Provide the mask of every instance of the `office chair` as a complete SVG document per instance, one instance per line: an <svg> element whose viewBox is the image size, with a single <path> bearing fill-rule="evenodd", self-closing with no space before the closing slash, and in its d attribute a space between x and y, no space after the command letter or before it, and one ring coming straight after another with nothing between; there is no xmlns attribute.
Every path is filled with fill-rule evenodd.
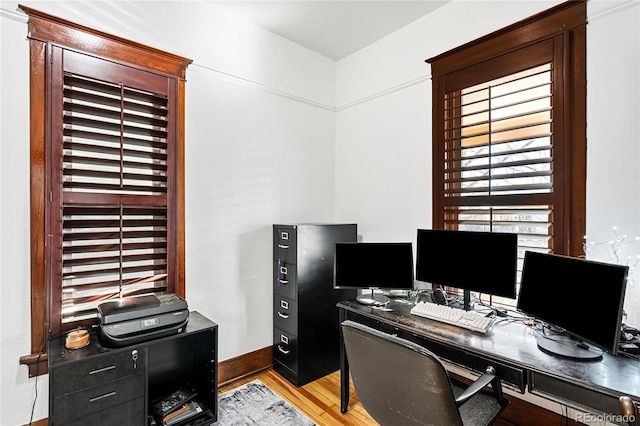
<svg viewBox="0 0 640 426"><path fill-rule="evenodd" d="M487 425L492 423L504 409L508 403L502 393L501 382L495 374L486 373L464 390L453 385L443 365L436 355L418 344L384 333L361 324L345 320L341 325L347 357L356 393L365 410L382 426L467 425ZM492 386L493 394L479 392L488 385Z"/></svg>
<svg viewBox="0 0 640 426"><path fill-rule="evenodd" d="M620 412L629 426L633 426L640 425L640 419L638 419L638 405L629 397L624 395L619 397L619 402Z"/></svg>

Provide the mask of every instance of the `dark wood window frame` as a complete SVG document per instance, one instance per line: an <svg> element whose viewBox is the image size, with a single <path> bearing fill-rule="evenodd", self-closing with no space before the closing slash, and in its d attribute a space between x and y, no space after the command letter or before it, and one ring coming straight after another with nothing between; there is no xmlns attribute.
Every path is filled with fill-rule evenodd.
<svg viewBox="0 0 640 426"><path fill-rule="evenodd" d="M466 201L459 197L458 201L445 191L444 148L446 142L445 111L446 82L455 87L463 87L460 79L477 82L479 78L496 78L502 77L501 70L485 66L491 61L492 65L499 64L500 58L518 57L519 51L543 44L550 45L554 56L553 64L562 64L561 69L553 69L553 85L560 85L555 88L552 113L560 119L553 123L554 144L553 185L552 195L542 199L551 199L557 208L553 217L550 246L555 253L573 256L583 256L583 238L585 234L586 196L586 1L569 1L459 47L427 60L432 66L433 174L433 229L452 229L458 218L445 217L447 206L461 205ZM521 71L536 65L525 64L529 58L524 55L519 55L522 60ZM489 207L497 201L491 201L489 195L485 205ZM472 75L477 71L484 76Z"/></svg>
<svg viewBox="0 0 640 426"><path fill-rule="evenodd" d="M31 266L30 271L31 285L31 354L21 357L20 363L28 365L30 377L47 373L46 341L51 335L51 318L60 318L60 312L51 312L51 294L56 291L48 287L51 280L47 278L48 249L47 244L48 214L47 203L49 202L47 177L50 173L49 166L46 162L51 122L48 111L50 86L47 80L54 47L58 47L167 77L176 83L177 92L173 106L175 117L172 139L175 144L173 163L175 167L169 178L173 194L171 198L172 219L169 224L172 241L172 278L168 290L185 297L185 239L184 176L184 100L186 69L192 60L76 24L21 5L20 9L28 15L28 34L30 54L30 156Z"/></svg>

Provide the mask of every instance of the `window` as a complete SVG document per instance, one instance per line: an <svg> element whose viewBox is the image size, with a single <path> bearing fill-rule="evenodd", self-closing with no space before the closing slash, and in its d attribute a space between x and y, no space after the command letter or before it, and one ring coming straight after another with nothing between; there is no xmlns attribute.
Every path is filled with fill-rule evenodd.
<svg viewBox="0 0 640 426"><path fill-rule="evenodd" d="M62 78L51 83L52 94L51 145L47 157L51 164L51 178L47 183L50 211L47 215L52 237L47 274L52 277L51 334L55 335L94 319L97 305L104 300L118 296L149 292L174 291L175 282L174 265L169 262L176 248L171 239L170 221L173 193L170 172L173 168L175 140L171 135L172 117L175 92L172 80L166 77L52 46L52 72ZM57 111L62 106L62 115Z"/></svg>
<svg viewBox="0 0 640 426"><path fill-rule="evenodd" d="M520 263L526 250L581 256L585 224L586 162L586 83L585 68L586 6L585 2L567 2L531 18L429 60L432 66L433 92L433 228L478 231L513 232L518 234L519 257ZM513 300L493 298L492 303L514 304Z"/></svg>
<svg viewBox="0 0 640 426"><path fill-rule="evenodd" d="M20 360L29 365L30 375L46 373L46 357L40 356L48 339L78 327L96 324L96 306L103 301L123 295L170 292L184 295L184 142L183 138L184 78L189 60L107 35L22 7L28 15L31 62L31 134L32 354Z"/></svg>

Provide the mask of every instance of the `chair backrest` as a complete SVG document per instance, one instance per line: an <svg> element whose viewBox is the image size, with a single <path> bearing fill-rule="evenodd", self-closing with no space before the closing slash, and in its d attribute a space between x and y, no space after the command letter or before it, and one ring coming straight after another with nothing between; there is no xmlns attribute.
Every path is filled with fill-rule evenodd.
<svg viewBox="0 0 640 426"><path fill-rule="evenodd" d="M382 426L429 425L461 425L462 421L456 404L449 377L444 367L436 355L421 346L408 341L351 321L344 321L341 326L351 374L357 395L365 410Z"/></svg>

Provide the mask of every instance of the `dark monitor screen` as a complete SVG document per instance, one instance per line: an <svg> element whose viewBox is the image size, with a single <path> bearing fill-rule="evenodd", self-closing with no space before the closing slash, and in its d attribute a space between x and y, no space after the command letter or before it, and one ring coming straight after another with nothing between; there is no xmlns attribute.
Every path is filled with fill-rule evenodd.
<svg viewBox="0 0 640 426"><path fill-rule="evenodd" d="M412 243L408 242L389 243L375 242L368 243L361 242L357 243L336 243L334 266L334 288L380 289L392 290L397 289L408 290L413 288L414 272Z"/></svg>
<svg viewBox="0 0 640 426"><path fill-rule="evenodd" d="M517 234L511 233L419 229L417 235L416 272L416 279L438 285L449 286L481 293L511 298L516 298L517 250Z"/></svg>
<svg viewBox="0 0 640 426"><path fill-rule="evenodd" d="M595 345L604 350L616 354L618 350L628 267L565 256L527 251L525 255L517 305L517 309L526 314L563 329L569 334Z"/></svg>

